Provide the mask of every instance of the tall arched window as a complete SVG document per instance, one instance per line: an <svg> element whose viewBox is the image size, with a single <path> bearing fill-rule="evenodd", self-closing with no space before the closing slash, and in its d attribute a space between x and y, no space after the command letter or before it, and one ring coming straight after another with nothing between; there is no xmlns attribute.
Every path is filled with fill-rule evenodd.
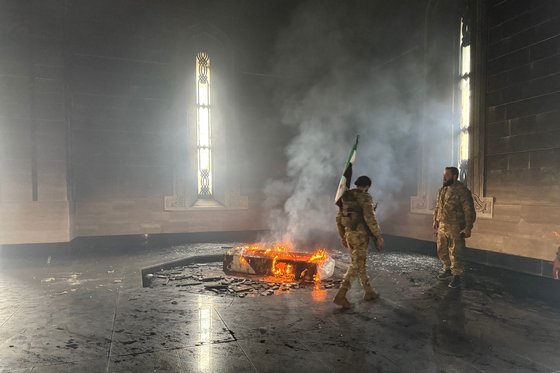
<svg viewBox="0 0 560 373"><path fill-rule="evenodd" d="M196 57L196 101L197 123L197 156L198 166L197 170L198 186L198 197L202 199L213 199L213 180L212 157L212 139L211 116L212 107L211 104L211 61L209 55L205 52L199 52Z"/></svg>
<svg viewBox="0 0 560 373"><path fill-rule="evenodd" d="M458 167L460 171L460 180L466 181L468 169L469 155L469 135L470 121L471 99L471 35L469 21L464 16L461 20L460 43L460 57L459 61L460 65L459 88L459 134L458 142L459 146L458 153Z"/></svg>

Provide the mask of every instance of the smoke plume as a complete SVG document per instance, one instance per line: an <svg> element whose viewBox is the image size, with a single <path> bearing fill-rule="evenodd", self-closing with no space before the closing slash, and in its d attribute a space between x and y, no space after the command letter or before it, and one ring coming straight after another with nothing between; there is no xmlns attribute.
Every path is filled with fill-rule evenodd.
<svg viewBox="0 0 560 373"><path fill-rule="evenodd" d="M285 149L287 165L284 179L269 180L265 188L269 225L274 239L289 239L297 243L310 243L318 240L317 236L332 235L336 230L334 220L337 208L334 204L335 191L347 156L356 135L360 137L353 179L362 174L372 177L374 199L379 202L378 217L381 223L400 208L409 208L409 185L415 191L418 143L418 128L420 124L422 95L422 27L417 15L422 13L422 2L404 1L399 8L382 1L307 1L296 10L290 23L278 38L274 59L276 74L284 78L276 88L276 100L281 111L283 124L295 130L296 135Z"/></svg>

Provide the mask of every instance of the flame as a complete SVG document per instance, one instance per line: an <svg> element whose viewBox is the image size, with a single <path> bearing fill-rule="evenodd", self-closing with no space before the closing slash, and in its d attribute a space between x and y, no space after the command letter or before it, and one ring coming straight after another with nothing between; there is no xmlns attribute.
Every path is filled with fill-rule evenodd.
<svg viewBox="0 0 560 373"><path fill-rule="evenodd" d="M318 249L318 250L314 252L308 262L312 263L313 262L317 262L321 263L326 260L328 256L325 250L323 249Z"/></svg>
<svg viewBox="0 0 560 373"><path fill-rule="evenodd" d="M284 263L276 263L278 256L276 256L273 261L272 267L272 271L275 277L293 277L293 273L294 274L292 265Z"/></svg>
<svg viewBox="0 0 560 373"><path fill-rule="evenodd" d="M327 251L323 248L318 248L312 254L307 253L295 252L293 243L289 241L280 241L272 243L256 243L239 247L242 249L239 261L241 265L249 265L247 259L243 256L266 256L272 258L271 272L273 276L284 280L291 281L295 279L295 272L292 265L284 262L281 260L291 260L306 261L310 263L322 264L328 257ZM320 281L318 274L315 274L313 280L316 282Z"/></svg>

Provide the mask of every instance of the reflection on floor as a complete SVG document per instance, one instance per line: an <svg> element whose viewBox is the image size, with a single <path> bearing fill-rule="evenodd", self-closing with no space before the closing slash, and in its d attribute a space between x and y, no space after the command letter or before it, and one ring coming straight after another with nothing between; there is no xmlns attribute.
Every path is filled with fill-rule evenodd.
<svg viewBox="0 0 560 373"><path fill-rule="evenodd" d="M140 268L189 255L218 253L224 244L202 244L117 255L62 257L26 259L4 258L0 260L0 372L142 372L147 371L194 372L344 372L348 371L387 372L552 372L560 370L560 309L557 305L526 299L520 299L498 289L496 279L480 271L472 272L463 290L453 290L434 278L439 266L435 258L402 253L370 254L369 274L382 297L374 303L362 302L358 283L349 293L354 309L343 312L330 303L336 290L310 287L278 296L246 298L183 292L177 287L142 288Z"/></svg>

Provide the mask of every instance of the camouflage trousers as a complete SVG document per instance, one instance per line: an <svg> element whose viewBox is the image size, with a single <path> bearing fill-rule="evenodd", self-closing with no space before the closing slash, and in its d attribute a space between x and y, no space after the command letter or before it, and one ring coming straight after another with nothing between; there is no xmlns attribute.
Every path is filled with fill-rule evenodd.
<svg viewBox="0 0 560 373"><path fill-rule="evenodd" d="M349 289L356 278L358 276L364 289L367 289L371 287L366 270L366 263L368 250L369 238L367 233L359 231L352 231L345 234L346 241L351 252L351 264L346 273L341 284L341 288L345 288Z"/></svg>
<svg viewBox="0 0 560 373"><path fill-rule="evenodd" d="M461 228L459 225L450 225L440 224L437 233L436 243L438 256L443 264L445 269L450 269L453 275L462 275L464 272L462 257L465 246L465 238L460 234Z"/></svg>

